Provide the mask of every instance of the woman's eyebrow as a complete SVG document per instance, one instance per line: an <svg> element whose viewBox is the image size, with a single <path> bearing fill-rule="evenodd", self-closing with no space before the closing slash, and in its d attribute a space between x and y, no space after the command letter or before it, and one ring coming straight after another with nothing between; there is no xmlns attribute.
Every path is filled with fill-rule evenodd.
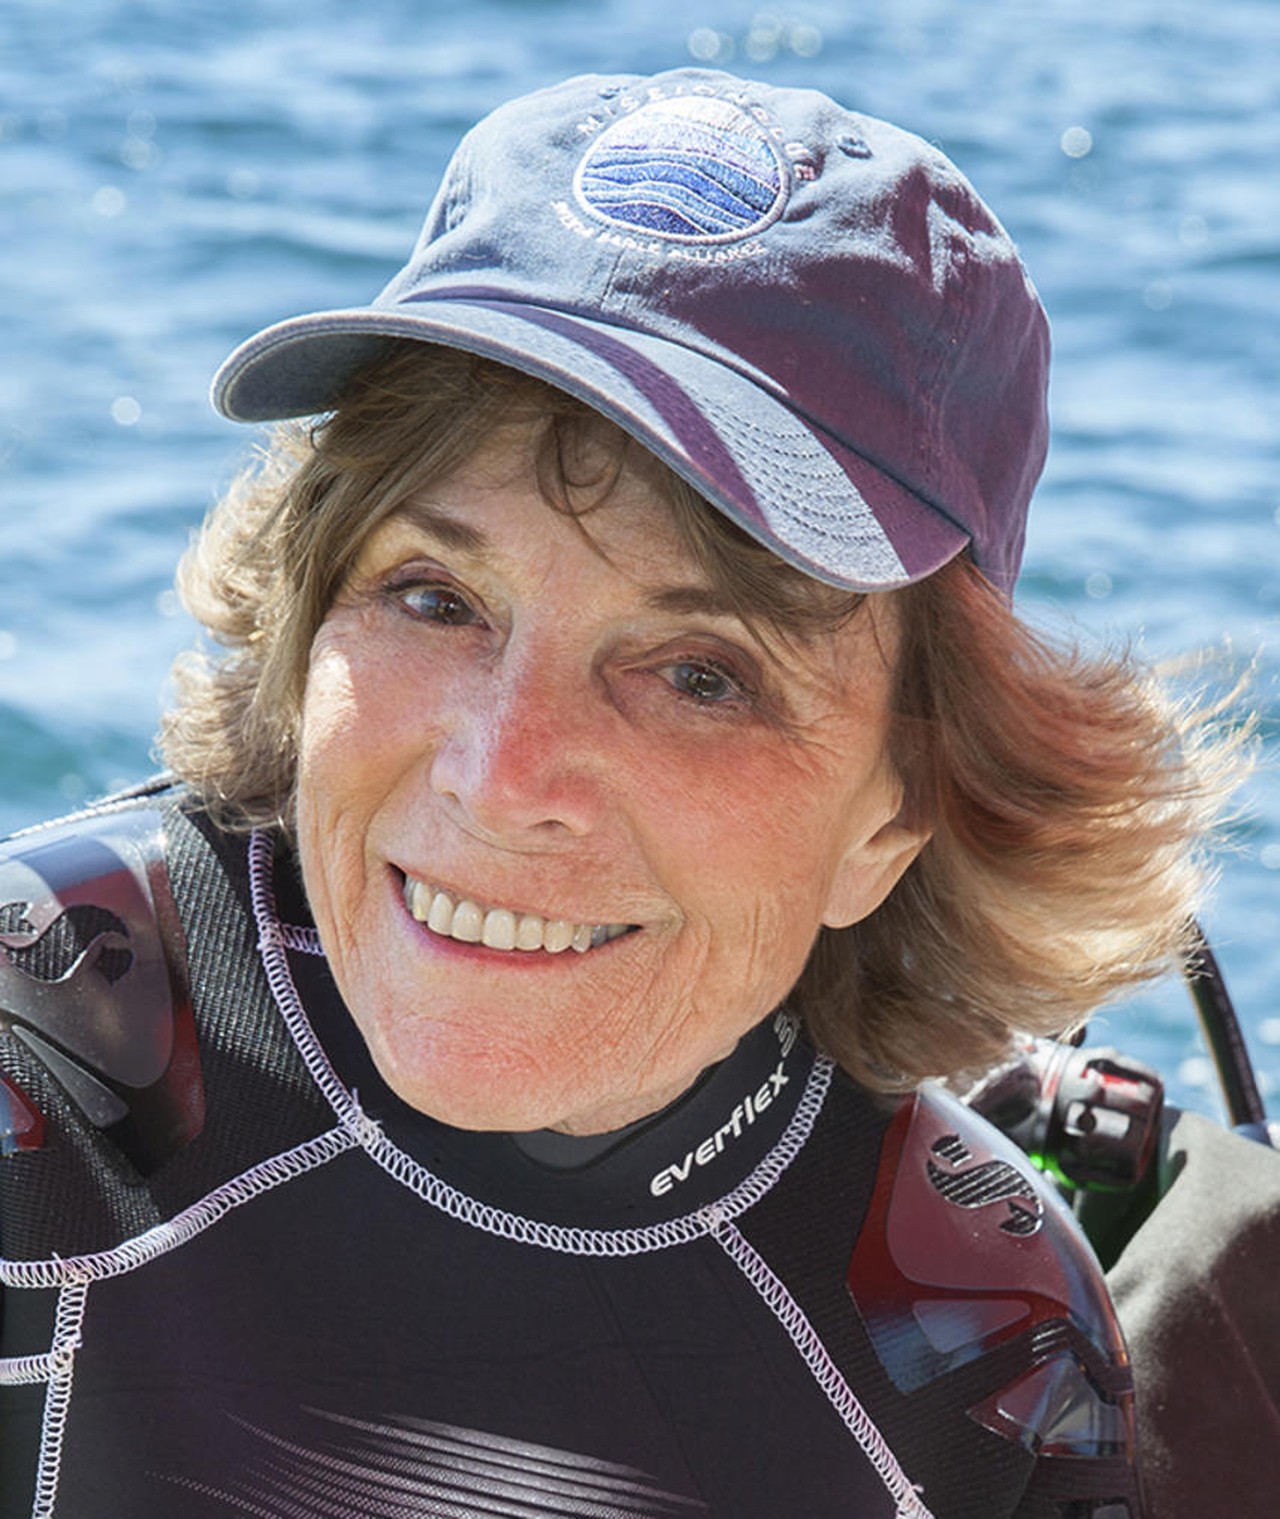
<svg viewBox="0 0 1280 1519"><path fill-rule="evenodd" d="M478 557L485 557L493 552L493 538L480 527L461 521L436 504L419 499L405 501L393 515L443 545ZM683 583L653 587L644 593L644 603L654 610L676 615L696 615L741 621L741 611L728 596L710 584Z"/></svg>
<svg viewBox="0 0 1280 1519"><path fill-rule="evenodd" d="M490 552L492 545L491 537L478 527L458 520L436 505L419 500L408 500L395 510L394 516L436 540L442 546L481 556Z"/></svg>
<svg viewBox="0 0 1280 1519"><path fill-rule="evenodd" d="M493 538L477 525L459 520L438 504L420 499L409 499L396 509L394 517L433 538L443 546L461 550L481 558L493 551ZM720 617L737 617L738 611L727 597L708 584L682 583L656 586L645 592L644 601L655 610L678 614L698 614Z"/></svg>
<svg viewBox="0 0 1280 1519"><path fill-rule="evenodd" d="M645 602L654 609L679 615L705 615L713 617L741 619L740 611L725 595L710 585L684 584L666 587L656 587L645 594Z"/></svg>
<svg viewBox="0 0 1280 1519"><path fill-rule="evenodd" d="M644 600L652 609L680 616L701 616L735 623L747 632L755 642L771 641L767 636L767 629L784 633L783 642L793 650L809 648L825 641L820 627L810 630L800 625L773 625L765 617L755 621L745 613L741 603L713 585L682 584L668 587L656 587L645 594Z"/></svg>

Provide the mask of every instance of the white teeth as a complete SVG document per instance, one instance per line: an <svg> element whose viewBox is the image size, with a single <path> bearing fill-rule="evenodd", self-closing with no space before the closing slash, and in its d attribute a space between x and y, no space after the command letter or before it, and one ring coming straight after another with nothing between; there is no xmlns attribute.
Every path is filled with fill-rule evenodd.
<svg viewBox="0 0 1280 1519"><path fill-rule="evenodd" d="M485 908L468 898L457 901L447 892L435 889L421 881L406 876L403 898L412 916L436 934L467 943L479 943L497 950L543 951L556 954L571 948L580 954L614 940L629 931L628 924L583 924L560 920L548 921L535 914L517 914L507 908Z"/></svg>
<svg viewBox="0 0 1280 1519"><path fill-rule="evenodd" d="M431 896L429 902L429 911L425 919L428 926L433 932L447 936L451 933L454 919L454 905L447 893L439 892ZM419 901L423 892L428 889L422 886L419 891Z"/></svg>
<svg viewBox="0 0 1280 1519"><path fill-rule="evenodd" d="M519 918L516 928L515 947L523 951L537 950L542 948L544 920L540 917L530 914L524 914Z"/></svg>
<svg viewBox="0 0 1280 1519"><path fill-rule="evenodd" d="M492 909L485 915L481 942L490 949L512 950L516 944L516 919L514 913L506 909Z"/></svg>
<svg viewBox="0 0 1280 1519"><path fill-rule="evenodd" d="M451 931L451 937L462 942L475 943L480 942L484 925L484 913L478 905L465 898L455 907Z"/></svg>
<svg viewBox="0 0 1280 1519"><path fill-rule="evenodd" d="M567 949L572 941L574 932L574 925L564 920L558 920L546 923L543 933L543 948L550 953L560 953Z"/></svg>

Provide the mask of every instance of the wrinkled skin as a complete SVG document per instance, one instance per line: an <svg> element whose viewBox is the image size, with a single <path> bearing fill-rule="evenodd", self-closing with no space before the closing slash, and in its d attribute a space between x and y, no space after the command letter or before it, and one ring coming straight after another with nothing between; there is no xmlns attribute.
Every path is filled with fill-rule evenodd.
<svg viewBox="0 0 1280 1519"><path fill-rule="evenodd" d="M893 628L891 599L872 597L842 629L793 643L759 636L709 601L705 580L679 539L645 459L632 457L606 502L581 527L548 507L535 482L531 433L508 428L460 471L375 530L312 646L300 744L298 822L303 877L336 981L384 1079L409 1105L459 1127L603 1132L666 1105L787 996L822 924L844 926L874 910L924 842L898 818L902 789L885 756ZM627 924L632 931L584 954L491 949L434 934L405 908L405 876L490 906L591 924Z"/></svg>

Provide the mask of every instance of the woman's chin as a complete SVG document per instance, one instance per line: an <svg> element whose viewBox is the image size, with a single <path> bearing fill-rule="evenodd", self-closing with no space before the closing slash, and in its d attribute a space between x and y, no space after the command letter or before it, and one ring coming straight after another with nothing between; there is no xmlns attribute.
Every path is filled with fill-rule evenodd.
<svg viewBox="0 0 1280 1519"><path fill-rule="evenodd" d="M370 1040L369 1049L375 1064L390 1089L409 1107L449 1126L466 1130L519 1132L558 1126L574 1104L545 1072L495 1057L495 1051L451 1048L451 1041L436 1036L425 1049L420 1043L408 1052Z"/></svg>

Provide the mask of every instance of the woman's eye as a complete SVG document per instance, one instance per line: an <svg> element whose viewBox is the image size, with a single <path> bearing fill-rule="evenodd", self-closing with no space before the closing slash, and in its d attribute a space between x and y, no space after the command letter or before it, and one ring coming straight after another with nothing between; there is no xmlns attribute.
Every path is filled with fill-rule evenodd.
<svg viewBox="0 0 1280 1519"><path fill-rule="evenodd" d="M668 667L667 674L672 686L682 695L697 703L708 706L723 705L745 700L748 694L742 682L730 672L714 664L700 661L681 661Z"/></svg>
<svg viewBox="0 0 1280 1519"><path fill-rule="evenodd" d="M469 602L455 588L445 585L424 584L412 586L398 590L395 594L400 603L414 616L424 621L449 626L470 626L479 622L480 618Z"/></svg>

